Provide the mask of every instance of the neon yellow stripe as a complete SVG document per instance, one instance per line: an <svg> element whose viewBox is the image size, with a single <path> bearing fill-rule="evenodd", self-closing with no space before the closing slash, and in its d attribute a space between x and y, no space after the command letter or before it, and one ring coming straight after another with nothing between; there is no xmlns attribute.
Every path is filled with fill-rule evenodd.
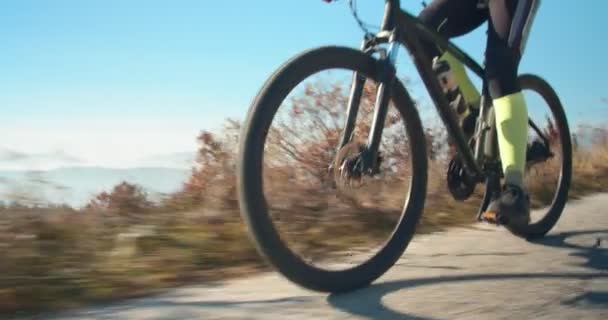
<svg viewBox="0 0 608 320"><path fill-rule="evenodd" d="M519 186L523 186L523 173L525 168L528 131L528 115L527 108L523 94L520 92L509 95L493 100L495 110L499 150L500 152L503 171L505 176L505 182L515 184Z"/></svg>
<svg viewBox="0 0 608 320"><path fill-rule="evenodd" d="M465 69L464 65L457 59L453 55L446 51L440 58L448 63L455 79L458 84L459 88L466 103L475 107L478 107L480 98L480 94L468 76Z"/></svg>

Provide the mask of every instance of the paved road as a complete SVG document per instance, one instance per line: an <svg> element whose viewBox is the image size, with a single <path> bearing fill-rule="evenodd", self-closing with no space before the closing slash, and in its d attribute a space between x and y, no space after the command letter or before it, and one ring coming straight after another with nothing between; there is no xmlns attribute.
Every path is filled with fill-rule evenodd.
<svg viewBox="0 0 608 320"><path fill-rule="evenodd" d="M530 243L512 236L505 230L483 225L417 237L397 265L370 287L356 292L337 296L315 293L298 288L274 273L225 283L220 285L183 288L158 296L63 314L51 319L289 319L584 319L608 319L608 194L601 194L570 203L561 221L545 240Z"/></svg>

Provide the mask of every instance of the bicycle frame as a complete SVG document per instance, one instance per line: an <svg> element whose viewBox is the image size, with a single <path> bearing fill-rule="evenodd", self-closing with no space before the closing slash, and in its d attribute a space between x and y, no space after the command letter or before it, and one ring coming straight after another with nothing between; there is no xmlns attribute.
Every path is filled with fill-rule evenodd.
<svg viewBox="0 0 608 320"><path fill-rule="evenodd" d="M491 106L489 102L484 69L460 48L434 31L422 24L418 18L400 9L397 16L397 28L401 30L416 30L416 32L403 32L401 43L408 49L427 89L450 136L454 139L457 150L468 173L479 180L484 177L482 165L484 158L483 148L492 148L491 140L486 139L486 132L493 127L493 118L488 119L487 115ZM453 111L443 93L439 83L432 69L430 59L424 54L420 40L430 41L442 49L450 53L483 80L482 97L476 132L477 138L474 154L471 150Z"/></svg>
<svg viewBox="0 0 608 320"><path fill-rule="evenodd" d="M389 43L388 54L384 59L383 81L379 85L373 119L366 151L363 155L364 169L371 170L376 167L377 155L384 123L387 114L390 91L396 76L394 66L399 45L403 45L408 50L450 136L454 139L456 148L468 173L480 182L484 177L482 162L485 155L495 156L492 139L486 139L486 132L493 126L493 121L486 121L488 112L490 107L483 68L461 49L435 31L430 29L420 22L418 18L401 9L399 0L385 0L385 12L380 32L373 39L375 43ZM482 100L479 118L484 121L477 121L476 136L476 144L474 153L469 147L455 115L443 93L439 83L432 69L430 60L423 52L420 39L432 42L442 49L450 52L467 67L483 79ZM354 73L347 111L347 121L340 144L340 148L350 141L352 135L364 84L366 79ZM366 38L361 46L364 51L368 49L373 45Z"/></svg>

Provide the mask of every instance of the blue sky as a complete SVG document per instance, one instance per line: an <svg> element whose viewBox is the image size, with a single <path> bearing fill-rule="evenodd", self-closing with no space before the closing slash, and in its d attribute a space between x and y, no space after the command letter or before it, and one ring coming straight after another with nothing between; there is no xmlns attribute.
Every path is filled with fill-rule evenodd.
<svg viewBox="0 0 608 320"><path fill-rule="evenodd" d="M8 0L0 2L0 148L29 152L62 150L91 163L110 165L127 164L154 154L196 150L195 137L200 129L217 127L225 117L243 118L251 100L270 73L288 58L307 48L328 44L359 46L361 34L349 12L345 1L330 5L320 0L212 1L102 0ZM608 64L605 58L608 47L606 40L608 2L604 0L587 0L583 2L545 0L539 12L520 71L538 73L550 81L560 95L572 121L602 121L608 117L608 105L600 100L608 94L605 89ZM485 43L485 25L477 31L454 41L480 60ZM383 12L380 0L358 0L361 14L366 21L377 24ZM402 50L400 61L401 74L415 77ZM403 7L417 14L421 8L420 1L403 0Z"/></svg>

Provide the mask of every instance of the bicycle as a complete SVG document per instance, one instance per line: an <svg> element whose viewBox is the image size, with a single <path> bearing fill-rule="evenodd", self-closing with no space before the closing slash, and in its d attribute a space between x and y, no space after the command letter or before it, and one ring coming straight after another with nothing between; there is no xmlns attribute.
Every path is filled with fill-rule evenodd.
<svg viewBox="0 0 608 320"><path fill-rule="evenodd" d="M425 206L428 174L427 146L419 113L403 83L397 78L395 67L399 46L406 48L454 144L458 156L451 160L447 178L449 189L455 199L462 200L469 198L477 184L485 184L485 192L475 219L481 221L483 212L499 191L502 174L492 107L484 76L484 68L457 46L424 25L413 15L400 8L400 0L385 0L384 18L378 34L366 34L360 49L336 46L325 46L311 49L299 54L283 64L265 83L253 101L241 131L237 170L238 190L241 213L259 253L286 278L303 287L313 290L327 292L344 292L367 286L391 268L406 250L415 232ZM275 113L290 90L308 76L323 70L336 68L353 72L351 88L346 108L347 117L332 166L337 178L346 178L377 175L380 160L379 147L389 102L393 103L406 126L409 148L412 170L411 185L397 225L388 239L377 253L363 263L338 271L315 267L302 260L285 243L270 219L267 203L263 193L263 160L264 142ZM420 39L426 39L451 53L476 75L482 79L482 97L473 139L468 141L435 76L430 59L422 54ZM559 175L556 191L551 200L546 213L539 221L522 228L507 227L514 235L528 239L541 237L551 230L560 217L567 201L572 172L572 149L567 118L558 96L549 83L537 75L522 73L519 77L523 89L532 90L541 96L548 105L555 119L561 151ZM363 89L366 81L378 82L373 119L366 144L353 147L353 135ZM532 165L556 157L551 148L551 138L530 119L529 128L541 138L528 147L528 164ZM347 151L358 150L353 155Z"/></svg>

